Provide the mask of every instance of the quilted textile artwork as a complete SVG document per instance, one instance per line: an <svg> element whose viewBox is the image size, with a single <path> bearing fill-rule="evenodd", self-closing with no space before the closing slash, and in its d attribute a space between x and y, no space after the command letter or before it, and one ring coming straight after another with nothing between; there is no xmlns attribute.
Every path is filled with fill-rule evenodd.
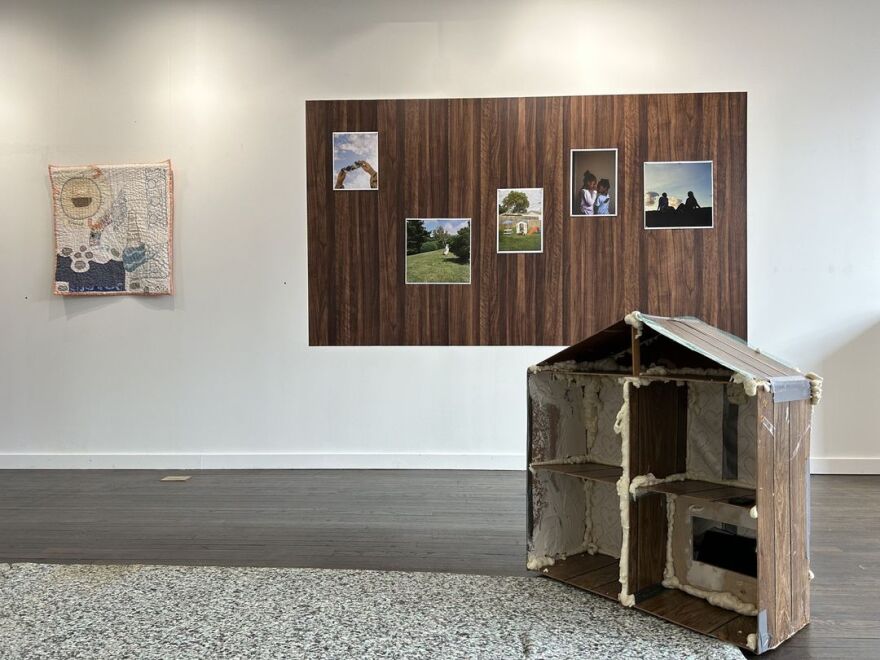
<svg viewBox="0 0 880 660"><path fill-rule="evenodd" d="M65 167L50 166L56 244L54 293L60 295L159 295L172 293L173 178L170 161L155 164Z"/></svg>

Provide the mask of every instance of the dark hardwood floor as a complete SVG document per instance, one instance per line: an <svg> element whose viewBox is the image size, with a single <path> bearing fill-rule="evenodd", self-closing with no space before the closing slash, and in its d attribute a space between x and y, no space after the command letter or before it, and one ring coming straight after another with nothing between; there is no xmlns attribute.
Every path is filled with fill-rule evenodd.
<svg viewBox="0 0 880 660"><path fill-rule="evenodd" d="M200 564L422 570L525 575L525 473L516 472L430 471L196 471L188 482L159 482L160 478L175 471L0 471L0 561ZM814 476L812 482L812 567L816 575L812 585L812 625L768 656L775 660L811 658L880 658L880 476Z"/></svg>
<svg viewBox="0 0 880 660"><path fill-rule="evenodd" d="M0 471L0 561L80 561L419 570L525 575L525 472L330 470L195 471L188 482L160 482L160 477L181 472L121 471Z"/></svg>

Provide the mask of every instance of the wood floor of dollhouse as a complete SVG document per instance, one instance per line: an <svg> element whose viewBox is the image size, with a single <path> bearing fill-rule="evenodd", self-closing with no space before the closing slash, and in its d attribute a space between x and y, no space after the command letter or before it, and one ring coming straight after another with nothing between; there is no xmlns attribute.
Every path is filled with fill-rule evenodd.
<svg viewBox="0 0 880 660"><path fill-rule="evenodd" d="M702 599L679 590L659 587L636 601L635 609L647 613L707 635L747 648L747 638L749 634L756 634L758 620L753 616L744 616L732 611L714 606ZM620 566L617 558L598 553L593 555L581 553L559 561L541 572L544 576L607 598L617 600L621 585L619 581Z"/></svg>

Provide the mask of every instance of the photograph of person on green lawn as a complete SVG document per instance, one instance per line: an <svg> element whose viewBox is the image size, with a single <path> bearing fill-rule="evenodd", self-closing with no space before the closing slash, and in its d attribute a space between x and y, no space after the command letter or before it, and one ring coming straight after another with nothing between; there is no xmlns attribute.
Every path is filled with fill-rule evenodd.
<svg viewBox="0 0 880 660"><path fill-rule="evenodd" d="M497 189L497 253L541 253L543 249L543 188L520 188L518 189Z"/></svg>
<svg viewBox="0 0 880 660"><path fill-rule="evenodd" d="M406 284L469 284L471 279L471 268L470 255L471 243L469 218L443 219L412 219L406 219Z"/></svg>

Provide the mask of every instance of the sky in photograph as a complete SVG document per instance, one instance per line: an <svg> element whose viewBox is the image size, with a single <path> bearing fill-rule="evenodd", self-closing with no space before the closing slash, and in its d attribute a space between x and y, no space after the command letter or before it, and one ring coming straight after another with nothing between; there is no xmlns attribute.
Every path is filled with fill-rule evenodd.
<svg viewBox="0 0 880 660"><path fill-rule="evenodd" d="M712 162L683 163L679 162L669 162L667 163L645 163L645 208L649 211L657 209L657 200L661 193L666 192L670 200L670 206L674 207L686 200L688 191L692 191L697 201L701 207L713 207L712 174Z"/></svg>
<svg viewBox="0 0 880 660"><path fill-rule="evenodd" d="M379 169L378 154L378 133L338 133L333 135L333 155L334 183L337 174L341 168L350 165L359 160L366 160L378 173ZM370 188L369 175L359 168L348 173L345 182L346 188Z"/></svg>
<svg viewBox="0 0 880 660"><path fill-rule="evenodd" d="M531 189L533 188L518 188L514 189L498 189L497 194L497 203L499 207L503 200L511 190L517 190L526 193L529 199L529 211L541 214L543 213L543 188Z"/></svg>
<svg viewBox="0 0 880 660"><path fill-rule="evenodd" d="M442 227L448 234L453 235L457 233L460 229L468 226L471 220L458 218L459 219L423 219L425 227L429 232L433 232L437 228Z"/></svg>

